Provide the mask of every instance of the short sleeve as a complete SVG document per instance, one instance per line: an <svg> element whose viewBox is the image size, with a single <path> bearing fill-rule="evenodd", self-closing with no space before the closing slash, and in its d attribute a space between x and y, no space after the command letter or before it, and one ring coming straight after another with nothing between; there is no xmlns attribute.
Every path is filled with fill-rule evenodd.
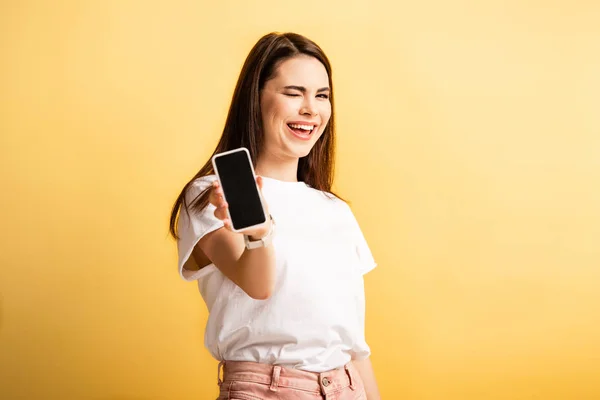
<svg viewBox="0 0 600 400"><path fill-rule="evenodd" d="M355 249L359 260L359 265L360 271L363 275L369 272L374 269L377 265L361 229L353 213L352 215L353 225L353 240L355 245Z"/></svg>
<svg viewBox="0 0 600 400"><path fill-rule="evenodd" d="M364 335L360 335L360 340L355 343L351 351L352 360L360 361L370 357L371 353L370 347L364 339ZM364 329L364 323L363 325L363 331Z"/></svg>
<svg viewBox="0 0 600 400"><path fill-rule="evenodd" d="M364 237L362 233L359 228L359 234L357 246L357 251L360 262L361 267L361 271L363 275L369 272L375 268L377 264Z"/></svg>
<svg viewBox="0 0 600 400"><path fill-rule="evenodd" d="M223 222L214 216L215 207L209 203L206 208L199 213L195 212L189 208L193 200L212 184L217 178L213 175L196 179L189 188L186 194L186 200L188 207L188 211L183 206L179 212L178 225L178 232L179 240L177 241L178 257L178 269L181 277L187 281L191 281L199 279L207 273L207 268L203 268L199 269L193 257L191 257L194 247L202 237L224 226Z"/></svg>

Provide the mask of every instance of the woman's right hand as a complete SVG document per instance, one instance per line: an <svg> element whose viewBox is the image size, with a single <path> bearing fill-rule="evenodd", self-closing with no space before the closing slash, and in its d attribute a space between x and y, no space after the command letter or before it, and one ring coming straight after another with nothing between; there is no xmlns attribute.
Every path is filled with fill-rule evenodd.
<svg viewBox="0 0 600 400"><path fill-rule="evenodd" d="M224 223L224 229L218 229L204 236L197 244L206 256L222 273L251 297L258 300L267 299L273 293L276 279L276 262L274 246L267 246L247 251L244 239L240 233L234 231L228 215L228 205L224 198L223 191L217 179L209 190L209 203L216 207L214 214L216 218ZM266 236L270 229L272 222L270 218L265 223L250 230L240 232L249 236L253 242ZM262 177L255 179L259 189L263 187ZM262 190L258 192L262 195Z"/></svg>
<svg viewBox="0 0 600 400"><path fill-rule="evenodd" d="M217 208L214 212L215 217L223 222L226 229L233 232L233 227L228 215L228 203L225 201L222 188L220 185L218 180L215 180L212 185L211 192L209 196L209 202ZM241 231L239 232L249 236L253 239L257 240L267 235L271 228L272 221L267 217L267 222L256 228ZM262 177L258 176L256 180L262 200L265 201L262 192L263 182ZM267 208L267 215L269 215L267 205L265 204Z"/></svg>

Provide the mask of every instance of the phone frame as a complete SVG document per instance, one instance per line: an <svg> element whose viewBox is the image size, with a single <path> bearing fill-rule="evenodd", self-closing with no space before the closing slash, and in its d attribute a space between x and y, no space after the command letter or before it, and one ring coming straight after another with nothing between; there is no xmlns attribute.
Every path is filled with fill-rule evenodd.
<svg viewBox="0 0 600 400"><path fill-rule="evenodd" d="M246 154L250 167L256 188L259 198L260 203L262 208L265 221L261 223L239 229L234 228L232 219L228 207L227 210L228 217L231 222L231 229L233 232L242 233L246 231L251 229L260 227L267 223L269 219L266 210L265 204L260 190L256 182L257 177L255 173L252 161L248 149L244 147L239 148L215 154L211 159L212 166L216 176L222 189L223 187L220 175L216 163L216 159L220 157L226 156L233 153L242 152ZM226 202L228 202L224 190L223 191L223 196Z"/></svg>

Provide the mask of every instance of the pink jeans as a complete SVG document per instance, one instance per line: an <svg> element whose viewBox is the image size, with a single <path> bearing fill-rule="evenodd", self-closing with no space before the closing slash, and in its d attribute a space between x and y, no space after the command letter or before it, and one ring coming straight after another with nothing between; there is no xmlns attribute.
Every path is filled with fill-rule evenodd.
<svg viewBox="0 0 600 400"><path fill-rule="evenodd" d="M227 361L219 364L219 372L218 383L220 387L220 394L217 400L274 400L367 400L363 384L358 372L351 362L340 368L321 373L311 372L259 363ZM221 365L224 365L223 381L220 377Z"/></svg>

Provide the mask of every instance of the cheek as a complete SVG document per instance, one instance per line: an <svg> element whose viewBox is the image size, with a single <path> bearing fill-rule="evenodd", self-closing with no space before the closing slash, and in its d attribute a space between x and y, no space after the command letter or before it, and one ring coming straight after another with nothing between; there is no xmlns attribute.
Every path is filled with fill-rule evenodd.
<svg viewBox="0 0 600 400"><path fill-rule="evenodd" d="M284 119L288 117L290 113L290 105L283 101L278 101L275 99L269 99L271 100L266 100L262 106L263 121L269 124L279 124Z"/></svg>
<svg viewBox="0 0 600 400"><path fill-rule="evenodd" d="M287 119L293 116L298 115L298 108L296 104L292 101L285 99L282 99L274 104L274 109L277 117L283 119Z"/></svg>

